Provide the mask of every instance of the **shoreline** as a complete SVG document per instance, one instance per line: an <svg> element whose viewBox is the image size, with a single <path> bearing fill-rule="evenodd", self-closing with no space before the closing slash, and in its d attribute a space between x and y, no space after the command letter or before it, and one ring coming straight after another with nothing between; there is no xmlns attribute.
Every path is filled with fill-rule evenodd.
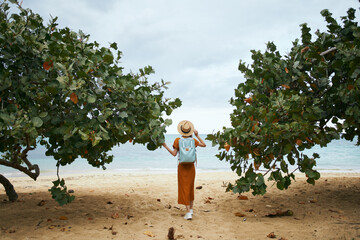
<svg viewBox="0 0 360 240"><path fill-rule="evenodd" d="M68 176L87 175L101 175L106 174L104 175L121 174L135 174L139 175L148 174L154 175L161 174L177 174L177 168L171 168L161 169L157 168L135 169L108 169L104 170L100 169L94 169L96 168L84 171L70 170L61 171L61 168L59 173L60 177ZM360 169L316 169L321 175L328 174L360 174ZM9 179L16 178L14 179L21 178L30 178L26 174L19 171L13 171L15 172L10 172L0 173L4 176ZM198 173L233 173L232 169L207 169L197 168L196 171ZM51 170L41 170L39 177L56 177L57 172L55 168ZM295 175L303 175L305 174L296 170Z"/></svg>
<svg viewBox="0 0 360 240"><path fill-rule="evenodd" d="M177 173L175 169L173 172L164 171L164 172L141 171L127 172L109 171L99 172L95 172L69 173L59 173L60 178L64 178L66 182L67 178L72 180L81 178L86 177L103 178L122 177L139 177L139 178L152 176L155 177L177 177ZM360 172L344 171L346 172L330 171L320 172L320 179L315 181L315 183L324 178L338 178L345 177L356 178L360 178ZM47 180L52 181L57 177L55 171L53 175L40 174L36 181L35 181L26 175L22 176L8 176L7 179L11 182L28 182L46 181ZM229 176L235 180L241 177L231 170L227 171L222 170L208 171L198 171L197 169L195 180L199 177L204 176L219 176L217 175L225 176ZM307 179L304 173L298 172L294 172L295 180L292 180L292 182L296 182L298 180L302 180ZM267 180L266 176L264 180Z"/></svg>

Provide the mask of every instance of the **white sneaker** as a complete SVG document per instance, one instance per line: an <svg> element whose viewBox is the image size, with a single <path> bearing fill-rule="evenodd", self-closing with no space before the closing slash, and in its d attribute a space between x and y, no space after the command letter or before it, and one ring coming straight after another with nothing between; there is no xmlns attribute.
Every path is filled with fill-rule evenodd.
<svg viewBox="0 0 360 240"><path fill-rule="evenodd" d="M185 214L184 219L189 220L193 219L192 218L192 214L189 212Z"/></svg>

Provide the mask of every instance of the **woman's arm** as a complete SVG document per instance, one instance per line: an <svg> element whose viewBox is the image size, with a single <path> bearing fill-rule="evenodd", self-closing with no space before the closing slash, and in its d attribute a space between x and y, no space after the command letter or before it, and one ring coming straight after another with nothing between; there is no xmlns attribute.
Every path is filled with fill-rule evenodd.
<svg viewBox="0 0 360 240"><path fill-rule="evenodd" d="M171 150L167 145L166 143L161 144L169 151L169 153L173 155L174 156L176 156L178 151L179 150L175 149Z"/></svg>
<svg viewBox="0 0 360 240"><path fill-rule="evenodd" d="M198 131L196 130L194 130L194 133L196 137L197 137L199 141L199 145L198 146L202 147L206 147L206 145L202 138L200 136L199 138Z"/></svg>

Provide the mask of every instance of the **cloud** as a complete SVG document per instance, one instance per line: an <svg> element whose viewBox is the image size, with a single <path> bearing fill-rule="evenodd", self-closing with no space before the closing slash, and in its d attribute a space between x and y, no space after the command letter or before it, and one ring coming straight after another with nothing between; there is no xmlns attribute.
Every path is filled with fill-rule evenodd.
<svg viewBox="0 0 360 240"><path fill-rule="evenodd" d="M231 127L230 118L230 114L234 110L230 107L223 107L219 108L213 107L202 108L194 107L186 107L175 110L171 116L172 121L173 119L173 124L167 129L167 133L173 134L177 133L177 125L180 121L184 120L188 120L192 122L194 126L199 132L201 134L208 134L219 131L224 127Z"/></svg>

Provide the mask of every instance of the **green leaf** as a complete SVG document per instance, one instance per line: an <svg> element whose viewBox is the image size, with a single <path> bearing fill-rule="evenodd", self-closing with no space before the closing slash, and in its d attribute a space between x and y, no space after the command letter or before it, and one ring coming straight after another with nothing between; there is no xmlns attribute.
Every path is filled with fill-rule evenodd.
<svg viewBox="0 0 360 240"><path fill-rule="evenodd" d="M99 115L101 116L97 116L99 117L97 118L100 123L101 123L105 122L106 118L104 115Z"/></svg>
<svg viewBox="0 0 360 240"><path fill-rule="evenodd" d="M32 118L32 122L34 126L38 128L42 126L43 124L43 120L42 122L41 118L37 117L33 117L35 118Z"/></svg>
<svg viewBox="0 0 360 240"><path fill-rule="evenodd" d="M91 104L91 103L95 103L96 99L96 97L92 95L89 95L87 98L87 102Z"/></svg>
<svg viewBox="0 0 360 240"><path fill-rule="evenodd" d="M89 137L88 135L80 130L78 130L78 131L80 135L82 140L87 141Z"/></svg>
<svg viewBox="0 0 360 240"><path fill-rule="evenodd" d="M125 112L120 112L118 116L121 118L127 118L128 116L129 115Z"/></svg>
<svg viewBox="0 0 360 240"><path fill-rule="evenodd" d="M285 155L290 153L293 147L293 145L291 144L286 144L284 148L283 153Z"/></svg>
<svg viewBox="0 0 360 240"><path fill-rule="evenodd" d="M282 160L280 166L281 166L281 170L285 173L289 172L288 171L288 166L284 160Z"/></svg>
<svg viewBox="0 0 360 240"><path fill-rule="evenodd" d="M60 87L64 88L66 84L67 81L68 83L68 77L64 76L60 76L56 78L60 84Z"/></svg>
<svg viewBox="0 0 360 240"><path fill-rule="evenodd" d="M117 50L118 49L117 44L116 42L113 43L109 46L115 50Z"/></svg>
<svg viewBox="0 0 360 240"><path fill-rule="evenodd" d="M307 181L309 184L315 185L315 180L311 178L308 178Z"/></svg>
<svg viewBox="0 0 360 240"><path fill-rule="evenodd" d="M172 120L170 119L166 119L164 123L166 126L170 126L172 124Z"/></svg>
<svg viewBox="0 0 360 240"><path fill-rule="evenodd" d="M264 178L262 174L258 174L258 179L257 177L256 184L257 186L261 186L264 185L265 181L264 182Z"/></svg>
<svg viewBox="0 0 360 240"><path fill-rule="evenodd" d="M288 154L287 157L288 160L291 165L294 165L295 164L295 160L292 155L293 154Z"/></svg>
<svg viewBox="0 0 360 240"><path fill-rule="evenodd" d="M114 58L112 55L105 55L103 58L104 62L111 63L113 62Z"/></svg>
<svg viewBox="0 0 360 240"><path fill-rule="evenodd" d="M282 190L286 187L284 187L284 183L282 181L278 181L277 184L277 188L281 190Z"/></svg>
<svg viewBox="0 0 360 240"><path fill-rule="evenodd" d="M47 116L48 116L48 112L43 112L39 114L39 117L44 118Z"/></svg>
<svg viewBox="0 0 360 240"><path fill-rule="evenodd" d="M121 109L125 108L129 105L125 102L119 102L118 104L117 102L117 106L120 110Z"/></svg>
<svg viewBox="0 0 360 240"><path fill-rule="evenodd" d="M9 123L12 121L12 117L11 119L10 115L2 113L0 113L0 118L3 119L4 122Z"/></svg>
<svg viewBox="0 0 360 240"><path fill-rule="evenodd" d="M105 128L100 125L99 126L100 128L103 132L108 133L108 132Z"/></svg>
<svg viewBox="0 0 360 240"><path fill-rule="evenodd" d="M99 143L102 139L103 138L99 136L95 136L95 138L92 142L92 145L93 147L99 144Z"/></svg>
<svg viewBox="0 0 360 240"><path fill-rule="evenodd" d="M149 142L147 145L147 149L151 151L153 151L157 149L157 147L153 142Z"/></svg>
<svg viewBox="0 0 360 240"><path fill-rule="evenodd" d="M306 169L308 170L305 170L306 175L310 178L317 180L320 178L320 173L319 173L316 171L310 169Z"/></svg>

